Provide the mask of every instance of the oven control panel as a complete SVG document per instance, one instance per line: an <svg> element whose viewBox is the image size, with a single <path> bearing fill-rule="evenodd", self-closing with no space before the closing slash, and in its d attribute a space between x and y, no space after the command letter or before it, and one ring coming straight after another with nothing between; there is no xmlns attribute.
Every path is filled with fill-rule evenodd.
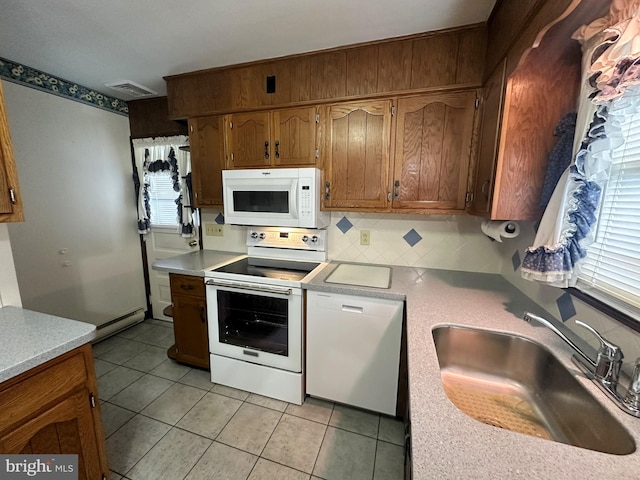
<svg viewBox="0 0 640 480"><path fill-rule="evenodd" d="M247 246L252 247L264 247L292 249L322 251L326 251L326 245L327 231L322 229L311 229L280 227L248 227L247 232Z"/></svg>

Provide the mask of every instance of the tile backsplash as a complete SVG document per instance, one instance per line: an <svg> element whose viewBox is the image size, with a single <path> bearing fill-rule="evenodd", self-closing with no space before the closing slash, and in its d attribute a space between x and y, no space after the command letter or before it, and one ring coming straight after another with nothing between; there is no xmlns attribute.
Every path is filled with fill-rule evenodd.
<svg viewBox="0 0 640 480"><path fill-rule="evenodd" d="M490 273L500 273L502 269L502 256L493 241L480 232L481 219L475 217L461 216L382 214L332 212L328 238L328 255L331 260L409 266ZM223 237L203 237L203 248L232 251L245 251L245 228L226 224ZM220 222L219 212L214 210L202 210L202 223ZM370 245L360 245L360 230L368 230L370 234Z"/></svg>

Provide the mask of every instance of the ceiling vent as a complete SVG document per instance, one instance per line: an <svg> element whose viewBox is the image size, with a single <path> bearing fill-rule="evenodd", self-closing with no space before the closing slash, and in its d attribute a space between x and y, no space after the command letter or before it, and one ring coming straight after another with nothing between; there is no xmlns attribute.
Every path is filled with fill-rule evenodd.
<svg viewBox="0 0 640 480"><path fill-rule="evenodd" d="M122 93L125 93L135 97L144 97L148 96L157 95L157 93L149 88L135 82L127 80L123 80L117 82L105 83L105 86Z"/></svg>

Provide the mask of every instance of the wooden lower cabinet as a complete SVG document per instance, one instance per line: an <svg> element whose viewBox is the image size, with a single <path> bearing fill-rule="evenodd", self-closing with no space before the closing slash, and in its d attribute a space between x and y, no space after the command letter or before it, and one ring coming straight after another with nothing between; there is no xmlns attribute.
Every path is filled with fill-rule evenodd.
<svg viewBox="0 0 640 480"><path fill-rule="evenodd" d="M197 367L209 369L209 354L207 316L207 308L204 279L202 277L176 274L170 274L171 295L173 304L173 317L175 344L172 355L176 361Z"/></svg>
<svg viewBox="0 0 640 480"><path fill-rule="evenodd" d="M106 455L91 347L86 344L0 384L0 403L2 410L0 417L0 454L78 454L78 478L82 480L107 479L109 473Z"/></svg>

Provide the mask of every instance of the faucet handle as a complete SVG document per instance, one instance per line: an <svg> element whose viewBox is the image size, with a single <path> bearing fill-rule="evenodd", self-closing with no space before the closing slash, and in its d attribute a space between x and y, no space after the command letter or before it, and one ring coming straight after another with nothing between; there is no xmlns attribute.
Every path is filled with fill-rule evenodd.
<svg viewBox="0 0 640 480"><path fill-rule="evenodd" d="M617 361L621 360L624 356L622 351L620 347L614 344L606 339L597 331L589 325L581 321L577 320L574 323L587 329L591 332L597 337L601 344L598 355L602 355L609 359L613 361Z"/></svg>
<svg viewBox="0 0 640 480"><path fill-rule="evenodd" d="M640 358L638 358L635 363L633 373L630 382L629 386L628 391L624 399L624 403L630 408L637 412L640 411Z"/></svg>
<svg viewBox="0 0 640 480"><path fill-rule="evenodd" d="M598 351L594 374L596 378L605 384L615 388L618 382L620 371L622 365L623 353L620 347L607 340L598 332L590 326L576 319L576 324L585 328L592 332L599 340L601 345Z"/></svg>

